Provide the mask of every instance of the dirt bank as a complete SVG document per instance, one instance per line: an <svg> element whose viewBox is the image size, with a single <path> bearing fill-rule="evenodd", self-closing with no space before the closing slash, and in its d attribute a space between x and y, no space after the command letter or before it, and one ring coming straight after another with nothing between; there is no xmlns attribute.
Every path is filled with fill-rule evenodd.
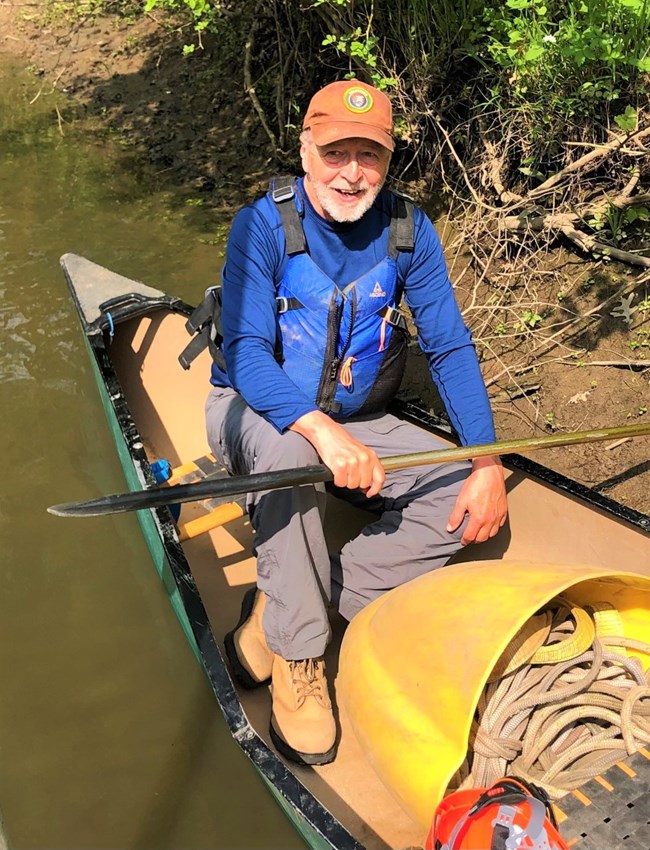
<svg viewBox="0 0 650 850"><path fill-rule="evenodd" d="M87 119L133 146L155 166L155 175L184 196L203 198L207 215L224 224L241 204L258 194L274 171L298 165L275 160L237 71L220 67L218 46L210 45L184 58L181 49L188 37L181 27L153 14L126 19L108 15L76 20L70 3L21 3L0 0L0 53L17 58L38 77L45 92L54 87L66 95L68 106L52 119L64 123ZM544 316L523 315L521 331L511 345L496 323L493 341L479 346L495 412L498 437L510 438L650 421L650 292L637 271L601 262L586 264L583 257L557 250L540 274L537 301L561 310L574 323L553 347L544 341L555 332L544 327ZM644 513L650 513L650 437L620 443L610 442L538 452L534 459ZM463 289L461 255L454 254L449 263L467 319L477 336L486 314L474 304L475 291ZM423 357L414 348L404 389L435 405ZM505 274L518 274L516 265Z"/></svg>

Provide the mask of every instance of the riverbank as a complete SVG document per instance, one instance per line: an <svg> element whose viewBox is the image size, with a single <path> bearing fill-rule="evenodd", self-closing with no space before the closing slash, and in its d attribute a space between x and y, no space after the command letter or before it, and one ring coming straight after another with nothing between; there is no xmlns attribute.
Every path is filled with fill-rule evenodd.
<svg viewBox="0 0 650 850"><path fill-rule="evenodd" d="M0 0L0 50L28 66L38 81L34 98L55 88L63 99L51 116L63 139L70 128L82 122L94 131L132 149L147 165L152 179L169 188L179 203L197 205L221 237L234 211L265 189L270 174L299 165L275 159L242 80L221 62L219 47L206 41L204 48L184 57L182 48L189 35L182 25L156 13L123 18L115 14L75 17L76 4L39 0L29 4ZM475 332L490 388L498 435L502 439L645 422L650 416L650 330L649 287L633 268L591 261L564 247L547 256L535 285L535 303L546 306L530 311L523 302L508 309L521 325L513 331L513 346L504 345L506 327L491 319L488 301L475 303L476 290L464 290L464 259L450 249L450 265L467 321ZM648 437L622 443L598 444L538 452L534 459L636 509L650 514L650 470ZM414 348L404 389L435 405L424 359ZM562 310L573 331L550 348L536 334L551 338L556 331L545 327L546 312ZM525 255L500 270L515 281L527 262ZM520 343L539 353L527 365Z"/></svg>

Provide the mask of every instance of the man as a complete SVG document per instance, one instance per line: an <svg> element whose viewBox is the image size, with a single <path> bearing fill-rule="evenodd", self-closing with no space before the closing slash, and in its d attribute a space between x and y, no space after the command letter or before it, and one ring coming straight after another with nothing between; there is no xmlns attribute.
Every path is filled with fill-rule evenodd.
<svg viewBox="0 0 650 850"><path fill-rule="evenodd" d="M420 343L455 428L466 446L495 440L492 416L471 338L458 310L434 227L421 210L383 189L393 148L391 101L380 91L354 80L332 83L315 94L306 113L301 138L302 179L277 184L273 192L237 213L228 242L222 294L223 369L215 363L206 411L209 445L234 475L323 463L334 473L334 494L374 512L378 518L338 552L329 554L323 532L325 486L295 487L248 495L258 573L257 587L245 595L240 622L226 638L226 650L236 676L247 688L273 682L271 737L280 753L302 764L324 764L334 759L336 732L322 659L330 634L327 607L333 603L348 620L381 593L446 563L462 545L488 540L504 524L507 510L502 467L496 457L385 473L378 457L441 448L440 440L384 412L401 379L406 355L406 323L398 308L402 294L413 315Z"/></svg>

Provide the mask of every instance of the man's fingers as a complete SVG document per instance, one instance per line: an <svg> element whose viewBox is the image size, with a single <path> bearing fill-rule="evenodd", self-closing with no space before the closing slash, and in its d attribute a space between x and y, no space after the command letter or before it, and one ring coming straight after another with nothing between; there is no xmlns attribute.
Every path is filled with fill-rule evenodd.
<svg viewBox="0 0 650 850"><path fill-rule="evenodd" d="M447 530L450 534L457 530L463 521L466 513L465 505L461 505L457 502L449 517L447 525ZM468 533L466 529L465 534Z"/></svg>
<svg viewBox="0 0 650 850"><path fill-rule="evenodd" d="M505 522L505 516L499 520L482 524L470 520L460 542L464 545L471 543L478 543L485 542L496 535Z"/></svg>
<svg viewBox="0 0 650 850"><path fill-rule="evenodd" d="M373 467L372 478L371 483L366 492L366 497L371 498L379 494L384 483L385 479L385 472L382 466L379 464Z"/></svg>

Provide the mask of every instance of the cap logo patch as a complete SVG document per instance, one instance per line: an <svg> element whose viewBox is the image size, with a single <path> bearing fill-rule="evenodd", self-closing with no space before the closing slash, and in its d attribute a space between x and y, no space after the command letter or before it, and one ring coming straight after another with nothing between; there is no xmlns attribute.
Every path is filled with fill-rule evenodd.
<svg viewBox="0 0 650 850"><path fill-rule="evenodd" d="M345 107L352 112L357 114L369 112L373 105L373 99L370 93L363 88L355 87L351 87L345 91L343 96Z"/></svg>

